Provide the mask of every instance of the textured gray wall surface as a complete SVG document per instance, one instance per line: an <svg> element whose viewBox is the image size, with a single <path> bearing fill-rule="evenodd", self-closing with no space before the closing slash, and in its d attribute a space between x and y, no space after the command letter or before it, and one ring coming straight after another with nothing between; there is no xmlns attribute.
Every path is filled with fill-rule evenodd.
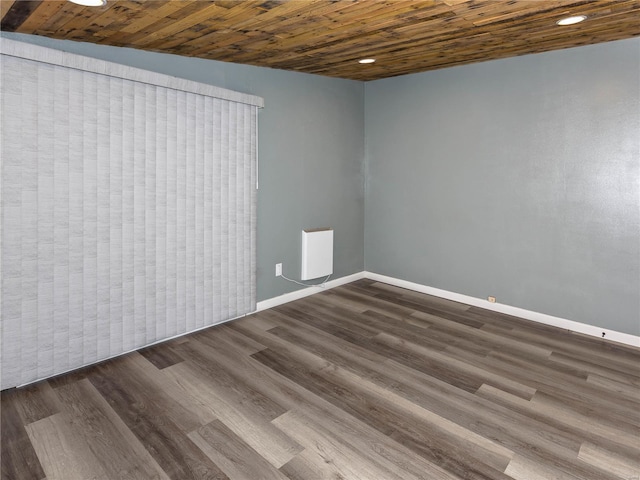
<svg viewBox="0 0 640 480"><path fill-rule="evenodd" d="M640 39L631 39L376 81L365 84L365 135L366 153L365 270L476 297L496 296L498 302L635 335L640 332Z"/></svg>
<svg viewBox="0 0 640 480"><path fill-rule="evenodd" d="M277 70L76 42L55 40L36 36L3 33L9 38L188 79L263 97L266 107L259 112L259 177L257 234L258 242L257 296L259 301L302 288L274 276L274 264L282 262L285 276L300 279L301 231L306 228L330 226L334 228L334 279L362 271L364 266L363 246L364 218L364 178L363 174L364 150L364 88L361 82L351 81Z"/></svg>
<svg viewBox="0 0 640 480"><path fill-rule="evenodd" d="M267 107L259 113L260 190L258 194L258 301L301 288L273 277L274 263L283 262L285 275L300 278L300 231L307 227L332 226L335 230L335 279L363 269L475 297L496 296L501 303L638 335L640 324L640 38L490 62L365 83L118 48L4 33L7 37L263 96Z"/></svg>

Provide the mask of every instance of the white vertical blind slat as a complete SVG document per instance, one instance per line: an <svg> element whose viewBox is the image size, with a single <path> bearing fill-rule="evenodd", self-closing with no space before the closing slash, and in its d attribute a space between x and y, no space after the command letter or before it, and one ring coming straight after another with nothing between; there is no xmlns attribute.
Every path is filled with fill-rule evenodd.
<svg viewBox="0 0 640 480"><path fill-rule="evenodd" d="M112 106L110 100L110 81L108 77L97 76L97 105L109 105L109 108L97 108L96 137L97 141L96 198L96 228L97 240L96 259L97 273L96 304L97 340L97 357L102 358L109 356L111 339L110 323L111 319L111 266L110 253L111 197L110 192L112 187L111 183L110 144L110 135L101 135L99 129L100 125L110 126L111 110Z"/></svg>
<svg viewBox="0 0 640 480"><path fill-rule="evenodd" d="M194 222L195 230L193 256L195 271L195 276L194 280L195 284L194 296L195 314L195 328L200 328L205 325L204 316L204 234L203 212L204 204L203 178L204 150L204 134L205 130L204 117L204 109L205 97L199 95L195 95L196 106L195 111L195 154L194 177L195 182L194 189L194 198L195 202L194 209Z"/></svg>
<svg viewBox="0 0 640 480"><path fill-rule="evenodd" d="M54 97L48 94L50 88L47 84L53 72L53 68L38 68L37 90L37 102L38 114L36 130L38 134L36 139L37 143L37 222L38 264L37 286L38 316L53 319L54 271L54 212L53 208L54 180L53 133L49 126L54 117ZM42 373L51 375L53 368L53 345L54 321L42 325L38 325L37 362L41 369Z"/></svg>
<svg viewBox="0 0 640 480"><path fill-rule="evenodd" d="M69 308L68 314L69 328L69 367L84 363L84 280L84 185L83 162L83 126L77 124L77 118L81 118L83 110L82 72L71 70L69 74L69 142L67 155L69 166L69 189L67 193L69 204ZM61 158L65 159L65 152Z"/></svg>
<svg viewBox="0 0 640 480"><path fill-rule="evenodd" d="M186 314L186 330L192 330L196 327L195 316L195 201L195 145L196 141L195 132L196 127L195 120L196 103L194 94L185 94L186 108L191 114L186 117L186 150L185 175L185 215L186 219L185 240L185 280Z"/></svg>
<svg viewBox="0 0 640 480"><path fill-rule="evenodd" d="M7 358L21 359L22 343L14 340L21 337L22 297L21 293L22 283L22 172L21 146L16 142L0 141L2 157L2 195L4 199L2 205L3 222L2 229L2 317L1 330L2 354ZM19 80L19 72L16 66L18 60L2 57L3 90L1 95L2 107L2 127L4 136L12 138L21 138L23 125L21 119L13 117L8 113L22 108L22 86ZM7 362L2 361L2 378L16 378L20 376L21 361Z"/></svg>
<svg viewBox="0 0 640 480"><path fill-rule="evenodd" d="M134 145L134 92L127 82L122 81L123 117L122 187L122 279L122 322L123 326L121 337L117 340L120 344L122 350L126 351L135 348L135 261L134 200L134 176L135 168Z"/></svg>
<svg viewBox="0 0 640 480"><path fill-rule="evenodd" d="M124 146L123 125L124 113L122 80L110 78L108 94L111 99L109 121L109 178L109 288L109 355L115 355L122 348L123 328L123 280L124 276L123 261L123 200L124 196L123 181L123 152Z"/></svg>
<svg viewBox="0 0 640 480"><path fill-rule="evenodd" d="M145 228L146 216L145 207L146 169L146 96L147 90L144 84L135 83L133 86L134 118L133 130L134 134L134 173L133 177L134 185L133 192L134 196L132 205L133 211L134 241L134 345L143 344L146 340L146 258L145 251L146 243L145 238L146 232Z"/></svg>
<svg viewBox="0 0 640 480"><path fill-rule="evenodd" d="M177 124L177 146L176 221L177 234L176 243L176 322L176 331L187 331L187 306L186 297L187 257L186 246L187 242L186 181L187 147L187 126L185 117L179 116ZM178 92L177 103L178 111L187 111L186 96L185 92Z"/></svg>
<svg viewBox="0 0 640 480"><path fill-rule="evenodd" d="M178 132L177 110L178 106L177 101L178 92L171 90L167 90L167 128L166 132L167 146L167 205L166 228L167 233L166 250L166 300L167 308L166 312L167 320L166 336L170 337L176 335L178 331L177 322L178 311L177 298L177 235L178 231L177 216L177 190L178 180L177 176L178 148L177 140Z"/></svg>
<svg viewBox="0 0 640 480"><path fill-rule="evenodd" d="M223 316L222 310L223 286L222 277L223 273L222 269L223 265L222 244L222 190L223 182L213 182L211 219L212 225L219 225L219 228L212 228L212 271L221 273L218 275L213 275L213 280L212 311L214 323L222 320ZM212 172L213 178L223 178L222 160L223 154L222 139L222 130L225 120L222 115L223 100L213 99L213 118L219 118L220 122L214 122L212 130Z"/></svg>
<svg viewBox="0 0 640 480"><path fill-rule="evenodd" d="M54 173L54 193L53 197L54 219L54 274L53 339L53 359L51 368L57 367L61 371L65 371L69 368L69 288L70 284L69 253L70 238L69 219L70 208L69 191L69 162L53 161ZM53 84L54 112L63 111L69 111L69 71L62 69L54 69L51 80ZM68 155L70 133L68 116L57 115L53 124L53 135L54 139L53 154L53 159L63 158Z"/></svg>
<svg viewBox="0 0 640 480"><path fill-rule="evenodd" d="M34 340L28 344L23 344L21 349L22 367L28 375L37 374L37 322L38 316L37 293L37 275L38 271L37 238L37 142L32 141L23 146L22 155L22 239L22 304L21 308L22 334ZM25 117L37 117L37 66L29 65L27 69L27 77L22 85L22 93L23 97L28 93L30 98L25 101L22 106ZM37 126L34 122L22 120L22 136L27 132L33 133Z"/></svg>
<svg viewBox="0 0 640 480"><path fill-rule="evenodd" d="M158 150L162 150L163 145L158 145L157 132L157 119L158 115L156 94L158 89L147 86L146 90L147 94L144 116L146 129L145 134L145 204L144 208L145 214L145 289L146 293L145 304L145 316L146 324L145 331L147 344L158 337L157 330L158 318L156 308L156 297L157 293L156 286L157 263L156 238L157 233L156 214L157 199L156 194Z"/></svg>
<svg viewBox="0 0 640 480"><path fill-rule="evenodd" d="M167 131L167 115L158 113L156 120L156 134L157 150L155 158L156 179L155 186L155 208L156 216L155 220L156 232L156 287L155 306L156 334L158 338L165 338L167 334L167 304L166 300L167 284L166 280L167 270L167 204L168 200L167 181L167 156L168 152ZM158 89L156 98L157 104L157 112L167 112L167 94L166 89Z"/></svg>
<svg viewBox="0 0 640 480"><path fill-rule="evenodd" d="M237 133L235 128L228 128L228 160L227 164L228 168L228 186L226 210L228 218L228 230L226 238L228 248L229 290L229 308L232 315L234 315L237 308L237 299L238 295L237 286L238 273L237 268L237 246L235 237L237 229L237 220L233 214L237 208L236 195L237 191L236 187L238 156L237 144L236 137ZM237 108L235 103L228 103L229 121L229 125L236 125L237 119Z"/></svg>
<svg viewBox="0 0 640 480"><path fill-rule="evenodd" d="M202 221L204 233L203 244L203 306L204 324L208 324L213 322L213 288L213 224L212 219L213 197L213 170L211 161L203 161L203 204ZM215 99L209 98L205 98L205 102L202 123L205 125L213 125L213 111ZM210 135L203 135L203 152L204 158L213 159L213 140Z"/></svg>
<svg viewBox="0 0 640 480"><path fill-rule="evenodd" d="M219 182L221 187L220 200L220 247L221 279L231 278L229 264L231 256L228 239L230 231L230 221L228 211L229 201L229 187L230 181ZM230 179L230 173L229 164L231 153L229 150L229 124L230 120L229 111L229 102L223 101L221 107L221 116L220 161L221 167L220 178ZM230 309L232 289L228 282L221 281L221 293L220 302L221 308L220 315L221 319Z"/></svg>
<svg viewBox="0 0 640 480"><path fill-rule="evenodd" d="M255 175L257 106L19 58L2 54L2 371L2 389L50 376L167 338L255 311Z"/></svg>
<svg viewBox="0 0 640 480"><path fill-rule="evenodd" d="M96 81L97 76L86 73L82 73L83 89L77 93L83 97L82 126L82 132L83 190L83 217L84 221L83 230L83 250L82 255L83 265L82 269L84 298L83 303L83 317L82 321L84 328L82 340L84 344L83 362L88 363L97 356L97 277L98 273L97 256L97 200L96 196L97 186L97 89Z"/></svg>
<svg viewBox="0 0 640 480"><path fill-rule="evenodd" d="M252 188L243 188L243 206L244 214L250 218L249 222L244 222L244 227L241 236L243 242L242 251L251 251L253 237L251 229L252 217L251 205L253 200L252 193L256 189ZM242 178L249 178L252 185L255 185L255 181L252 158L254 158L252 150L252 144L248 142L243 142L244 154L243 170ZM244 131L243 136L248 136L253 138L253 134L251 122L253 121L252 109L244 107L243 118L243 127ZM248 299L253 293L253 287L245 276L243 283L244 292L243 297L242 311L250 307L250 302ZM251 259L243 255L243 272L248 272L253 271L254 265L252 265Z"/></svg>

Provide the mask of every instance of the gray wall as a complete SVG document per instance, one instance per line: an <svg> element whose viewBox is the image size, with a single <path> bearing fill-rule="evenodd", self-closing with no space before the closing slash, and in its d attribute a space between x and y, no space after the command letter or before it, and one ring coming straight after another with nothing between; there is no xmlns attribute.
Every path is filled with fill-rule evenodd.
<svg viewBox="0 0 640 480"><path fill-rule="evenodd" d="M366 270L477 297L497 296L499 302L632 334L639 335L640 285L640 39L630 40L508 59L366 83L138 51L14 34L4 36L178 76L265 97L266 107L260 114L260 189L258 199L258 296L261 301L299 288L273 276L274 263L283 261L285 274L299 279L300 229L328 225L335 227L335 278ZM363 195L366 168L366 213Z"/></svg>
<svg viewBox="0 0 640 480"><path fill-rule="evenodd" d="M484 299L493 294L502 303L636 335L640 334L640 38L610 43L489 62L371 82L365 85L366 198L365 233L365 264L366 270Z"/></svg>
<svg viewBox="0 0 640 480"><path fill-rule="evenodd" d="M274 265L282 261L285 275L300 279L300 257L301 229L328 226L334 227L334 279L363 270L364 194L364 180L362 169L364 158L364 88L362 83L270 69L83 43L54 40L42 37L3 33L6 37L193 80L260 96L265 99L265 108L259 113L259 161L258 224L258 301L302 288L274 276Z"/></svg>

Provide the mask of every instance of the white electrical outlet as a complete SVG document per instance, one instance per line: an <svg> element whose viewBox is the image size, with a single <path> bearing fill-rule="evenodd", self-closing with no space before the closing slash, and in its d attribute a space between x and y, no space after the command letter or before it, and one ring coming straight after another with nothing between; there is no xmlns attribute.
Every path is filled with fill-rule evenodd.
<svg viewBox="0 0 640 480"><path fill-rule="evenodd" d="M487 300L491 303L496 303L496 297L492 296L488 296Z"/></svg>
<svg viewBox="0 0 640 480"><path fill-rule="evenodd" d="M275 277L282 276L282 263L279 263L275 265Z"/></svg>

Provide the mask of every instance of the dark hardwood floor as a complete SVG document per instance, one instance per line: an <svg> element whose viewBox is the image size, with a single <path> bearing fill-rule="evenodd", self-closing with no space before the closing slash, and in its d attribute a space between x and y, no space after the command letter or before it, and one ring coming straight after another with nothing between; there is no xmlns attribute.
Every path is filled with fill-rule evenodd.
<svg viewBox="0 0 640 480"><path fill-rule="evenodd" d="M347 479L380 480L509 479L528 480L547 479L640 480L640 349L580 335L371 281L363 280L21 389L2 392L2 479L101 479L248 479Z"/></svg>

